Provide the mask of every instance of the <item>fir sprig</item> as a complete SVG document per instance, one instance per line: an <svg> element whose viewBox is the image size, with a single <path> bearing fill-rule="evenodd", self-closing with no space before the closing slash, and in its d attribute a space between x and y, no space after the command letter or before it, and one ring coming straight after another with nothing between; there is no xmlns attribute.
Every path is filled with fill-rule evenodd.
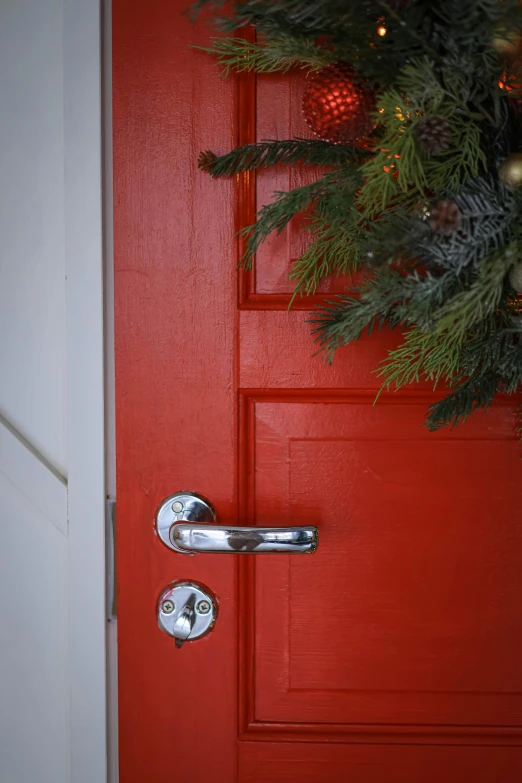
<svg viewBox="0 0 522 783"><path fill-rule="evenodd" d="M239 37L219 37L211 38L211 47L196 47L216 57L217 64L221 67L221 78L227 78L232 71L237 73L254 71L261 73L286 72L293 68L306 68L310 70L317 70L336 61L339 56L336 51L319 47L313 38L309 38L304 36L294 37L287 34L281 34L276 37L268 39L262 43Z"/></svg>
<svg viewBox="0 0 522 783"><path fill-rule="evenodd" d="M404 343L390 353L379 373L383 377L385 386L398 388L425 378L437 384L441 379L450 380L462 369L461 354L463 346L477 325L489 318L497 308L503 293L506 274L517 258L517 245L513 244L484 260L470 285L453 296L442 302L436 313L436 323L432 331L424 331L415 325L406 335Z"/></svg>
<svg viewBox="0 0 522 783"><path fill-rule="evenodd" d="M466 379L456 388L438 402L431 405L429 409L426 423L429 431L435 431L445 426L454 426L465 422L469 416L476 410L481 409L487 410L500 388L500 375L495 372L489 372L477 377L471 377Z"/></svg>
<svg viewBox="0 0 522 783"><path fill-rule="evenodd" d="M242 261L245 266L249 267L256 252L264 240L273 232L280 234L292 218L312 205L316 205L318 212L331 213L333 220L341 198L345 207L348 199L353 199L360 183L360 177L356 168L347 166L330 172L316 182L296 188L288 192L276 192L273 202L265 206L258 212L255 224L241 230L241 234L247 239L245 252Z"/></svg>
<svg viewBox="0 0 522 783"><path fill-rule="evenodd" d="M291 140L267 140L238 147L220 156L208 151L201 153L198 162L199 167L209 173L213 177L226 177L261 168L266 168L277 165L295 166L298 162L304 165L331 166L337 166L354 162L360 162L368 157L369 153L356 147L338 144L332 144L322 140L296 138Z"/></svg>

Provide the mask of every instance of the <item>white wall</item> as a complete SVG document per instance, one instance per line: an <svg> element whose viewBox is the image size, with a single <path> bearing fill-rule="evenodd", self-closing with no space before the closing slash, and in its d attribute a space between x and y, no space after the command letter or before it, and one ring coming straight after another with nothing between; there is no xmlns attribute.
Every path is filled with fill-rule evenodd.
<svg viewBox="0 0 522 783"><path fill-rule="evenodd" d="M100 0L0 0L0 289L0 780L4 783L100 783L105 780L105 716L103 458L103 397L100 76Z"/></svg>

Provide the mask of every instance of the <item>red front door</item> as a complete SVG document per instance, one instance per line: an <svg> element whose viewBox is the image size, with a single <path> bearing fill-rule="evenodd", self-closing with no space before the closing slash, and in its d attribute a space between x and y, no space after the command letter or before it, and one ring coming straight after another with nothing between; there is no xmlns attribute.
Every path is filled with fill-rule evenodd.
<svg viewBox="0 0 522 783"><path fill-rule="evenodd" d="M373 406L378 381L370 371L397 336L382 334L340 352L331 368L315 358L305 314L312 302L301 299L289 313L288 266L304 239L296 229L271 240L258 255L253 274L238 274L235 232L276 191L311 173L285 169L236 180L213 181L195 168L199 150L227 151L239 141L306 135L299 108L300 76L246 77L238 84L220 81L213 60L190 46L207 44L208 28L181 15L188 0L114 0L114 86L118 509L118 578L121 783L416 783L518 783L522 777L522 526L519 503L522 469L512 406L502 403L458 429L429 434L421 425L433 393L423 387L385 395ZM313 556L176 554L163 545L153 530L155 511L164 498L185 488L204 494L215 506L221 522L230 525L318 525L320 546ZM164 588L175 580L203 582L217 598L220 613L213 631L177 650L172 639L158 628L156 603Z"/></svg>

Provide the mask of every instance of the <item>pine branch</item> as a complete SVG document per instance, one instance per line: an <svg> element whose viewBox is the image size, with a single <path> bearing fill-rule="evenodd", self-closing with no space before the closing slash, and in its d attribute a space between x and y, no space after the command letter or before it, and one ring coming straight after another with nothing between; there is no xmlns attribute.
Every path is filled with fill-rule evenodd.
<svg viewBox="0 0 522 783"><path fill-rule="evenodd" d="M328 202L331 198L336 204L341 192L347 201L352 201L360 180L357 171L353 166L330 172L316 182L294 189L289 192L277 192L273 202L263 207L256 216L256 223L241 230L241 235L247 238L246 246L242 261L247 268L251 265L252 259L262 243L272 232L281 233L292 218L312 205L317 203L319 209L328 211Z"/></svg>
<svg viewBox="0 0 522 783"><path fill-rule="evenodd" d="M441 379L450 380L459 373L462 367L462 354L465 344L473 335L472 330L494 313L499 304L504 287L505 276L516 257L516 246L511 246L503 252L483 262L473 283L467 289L460 291L438 310L436 328L427 332L415 327L407 333L403 344L389 354L378 374L384 378L383 385L388 388L393 384L397 388L416 382L424 378L434 382L435 387Z"/></svg>
<svg viewBox="0 0 522 783"><path fill-rule="evenodd" d="M450 0L440 0L433 10L436 19L445 27L451 29L460 41L460 45L464 48L471 44L477 47L477 38L482 44L480 40L486 31L494 29L501 35L508 30L519 27L522 23L522 15L519 3L515 0L503 0L502 4L494 0L459 0L458 4Z"/></svg>
<svg viewBox="0 0 522 783"><path fill-rule="evenodd" d="M301 36L296 37L286 34L281 34L277 37L265 39L262 43L248 41L239 37L227 37L211 38L211 47L195 47L215 56L218 64L221 68L221 78L229 77L231 71L237 73L254 71L260 73L286 72L293 68L307 68L311 70L317 70L340 59L337 51L317 46L314 39Z"/></svg>
<svg viewBox="0 0 522 783"><path fill-rule="evenodd" d="M477 176L488 164L481 146L482 136L479 123L480 115L470 111L462 96L456 96L453 89L449 90L434 76L433 64L424 59L405 67L397 79L397 87L384 92L379 99L375 116L383 129L376 154L362 166L365 182L359 198L360 206L370 214L377 214L388 208L396 199L413 192L420 196L449 189L458 190L462 182ZM450 144L447 150L433 158L419 147L416 127L424 115L437 114L447 120L451 130Z"/></svg>
<svg viewBox="0 0 522 783"><path fill-rule="evenodd" d="M290 140L268 140L241 146L234 149L228 153L218 156L209 151L201 153L198 162L198 166L209 173L213 178L231 176L259 168L266 168L279 164L290 166L300 163L304 165L337 166L355 162L359 162L371 154L364 150L346 145L338 145L319 140L297 138Z"/></svg>
<svg viewBox="0 0 522 783"><path fill-rule="evenodd" d="M334 221L326 214L316 214L312 216L309 226L313 238L304 252L293 263L289 278L295 282L294 297L299 294L311 295L315 293L320 282L332 274L342 274L354 272L361 266L361 259L357 241L359 234L365 230L360 214L352 207L347 210L346 215L342 218Z"/></svg>
<svg viewBox="0 0 522 783"><path fill-rule="evenodd" d="M457 190L462 183L471 178L475 178L487 170L487 160L484 152L481 147L482 134L478 121L465 112L452 111L444 104L440 108L441 116L447 116L451 124L452 132L452 142L448 151L428 160L424 164L424 169L429 189L436 192L446 189Z"/></svg>
<svg viewBox="0 0 522 783"><path fill-rule="evenodd" d="M460 210L462 221L458 231L448 237L435 233L428 232L418 236L416 246L411 251L429 265L451 270L457 275L474 266L493 251L497 251L508 242L516 237L517 214L513 197L500 183L494 184L489 179L470 179L457 193L448 190L442 192L444 197L453 201Z"/></svg>
<svg viewBox="0 0 522 783"><path fill-rule="evenodd" d="M274 34L292 32L317 36L335 32L339 26L344 27L353 15L354 9L348 9L344 0L235 0L230 14L216 16L216 22L220 28L226 31L232 31L251 25L266 33ZM218 0L198 0L193 6L193 11L196 15L204 6L210 5L220 9L225 4ZM368 0L363 0L360 5L369 5ZM364 18L364 11L361 7L361 14Z"/></svg>
<svg viewBox="0 0 522 783"><path fill-rule="evenodd" d="M360 338L364 330L370 332L385 325L392 328L400 324L404 326L421 325L425 329L434 327L437 310L445 300L460 287L452 274L436 276L426 273L422 275L417 270L407 273L388 267L384 267L362 283L349 295L340 296L336 301L318 308L319 314L312 318L309 322L317 324L313 330L322 351L330 358L338 347Z"/></svg>
<svg viewBox="0 0 522 783"><path fill-rule="evenodd" d="M510 268L520 257L518 243L514 242L506 248L503 248L497 253L483 261L480 265L475 279L467 289L459 293L445 304L439 312L437 329L439 333L446 331L454 335L455 339L462 340L467 332L480 321L482 321L498 307L504 289L505 279Z"/></svg>
<svg viewBox="0 0 522 783"><path fill-rule="evenodd" d="M491 372L477 377L472 377L462 383L442 400L430 406L427 419L426 425L430 431L435 431L447 425L454 427L466 421L470 414L479 409L487 410L500 388L500 378L498 373Z"/></svg>
<svg viewBox="0 0 522 783"><path fill-rule="evenodd" d="M497 372L502 380L503 390L508 393L514 392L522 380L522 325L519 321L519 316L504 321L502 313L495 313L476 330L463 345L461 357L461 378L473 377L492 372Z"/></svg>
<svg viewBox="0 0 522 783"><path fill-rule="evenodd" d="M383 388L389 389L392 385L397 389L409 384L418 382L423 378L430 380L435 388L441 380L450 380L458 373L460 365L461 339L451 331L433 332L424 332L415 326L404 334L404 343L389 353L385 363L376 373L383 378Z"/></svg>

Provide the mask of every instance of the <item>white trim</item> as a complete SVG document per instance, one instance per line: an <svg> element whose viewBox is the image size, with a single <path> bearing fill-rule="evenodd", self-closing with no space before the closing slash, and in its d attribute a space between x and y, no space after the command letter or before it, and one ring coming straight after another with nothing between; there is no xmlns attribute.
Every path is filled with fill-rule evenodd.
<svg viewBox="0 0 522 783"><path fill-rule="evenodd" d="M103 0L103 31L102 35L103 45L102 63L103 81L103 128L104 178L104 231L105 275L104 279L105 293L105 413L106 485L107 495L112 498L116 497L115 397L114 317L114 272L113 187L113 131L112 114L113 110L112 93L112 0Z"/></svg>
<svg viewBox="0 0 522 783"><path fill-rule="evenodd" d="M4 416L0 415L0 470L32 504L38 510L63 534L67 536L67 483L65 477L52 467L10 423Z"/></svg>
<svg viewBox="0 0 522 783"><path fill-rule="evenodd" d="M106 489L109 507L114 514L116 491L115 414L114 310L113 195L112 70L112 0L103 0L102 40L103 44L102 69L103 81L104 184L105 256L105 404ZM107 534L108 574L107 579L108 606L107 643L107 731L108 783L119 783L118 756L118 677L117 654L117 619L114 613L115 607L114 563L109 560L115 556L115 546L113 525L108 523Z"/></svg>
<svg viewBox="0 0 522 783"><path fill-rule="evenodd" d="M105 571L105 533L103 325L102 181L101 108L101 0L63 0L65 180L65 244L67 279L67 417L69 500L70 637L71 783L105 783L107 776L106 743Z"/></svg>

